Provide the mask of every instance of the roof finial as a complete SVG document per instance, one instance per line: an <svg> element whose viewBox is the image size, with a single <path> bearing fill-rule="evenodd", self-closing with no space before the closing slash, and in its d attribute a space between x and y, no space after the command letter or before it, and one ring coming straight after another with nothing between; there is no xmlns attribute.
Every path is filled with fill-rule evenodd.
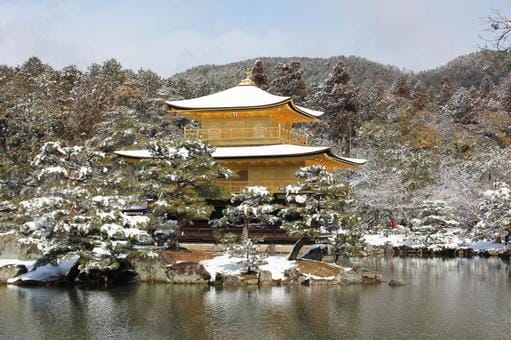
<svg viewBox="0 0 511 340"><path fill-rule="evenodd" d="M246 78L242 80L239 84L240 85L255 85L255 84L252 77L253 77L252 72L253 72L251 67L247 67L246 70Z"/></svg>

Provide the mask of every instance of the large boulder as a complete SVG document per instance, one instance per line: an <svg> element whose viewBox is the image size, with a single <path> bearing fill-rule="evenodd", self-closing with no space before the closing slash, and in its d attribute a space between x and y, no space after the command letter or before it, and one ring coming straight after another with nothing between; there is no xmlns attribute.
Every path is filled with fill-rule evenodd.
<svg viewBox="0 0 511 340"><path fill-rule="evenodd" d="M258 275L255 273L244 273L240 275L241 284L244 285L257 285L259 284Z"/></svg>
<svg viewBox="0 0 511 340"><path fill-rule="evenodd" d="M258 275L259 286L260 285L272 285L273 283L272 275L271 271L267 270L261 270Z"/></svg>
<svg viewBox="0 0 511 340"><path fill-rule="evenodd" d="M225 275L227 276L223 277L223 285L229 287L236 287L241 285L242 284L241 279L239 275ZM216 274L217 278L218 278L219 273Z"/></svg>
<svg viewBox="0 0 511 340"><path fill-rule="evenodd" d="M350 270L346 270L342 271L336 276L335 280L340 284L346 285L349 284L376 284L384 282L381 273L376 272L367 268L361 267L355 267Z"/></svg>
<svg viewBox="0 0 511 340"><path fill-rule="evenodd" d="M139 281L143 282L160 283L173 283L169 275L169 267L177 263L175 259L164 252L160 253L156 253L151 251L136 251L129 254L126 259L131 265L133 269L138 275Z"/></svg>
<svg viewBox="0 0 511 340"><path fill-rule="evenodd" d="M23 286L63 286L73 284L78 274L78 268L80 257L77 253L74 253L61 256L46 256L37 261L32 270L13 278L8 279L6 283Z"/></svg>
<svg viewBox="0 0 511 340"><path fill-rule="evenodd" d="M297 284L302 284L306 279L302 274L296 267L291 267L293 268L286 269L284 272L284 280L282 280L283 285L284 284L292 284L290 285Z"/></svg>
<svg viewBox="0 0 511 340"><path fill-rule="evenodd" d="M169 269L168 273L171 283L197 284L208 284L211 277L203 265L195 262L179 262L181 263L176 263L168 267Z"/></svg>
<svg viewBox="0 0 511 340"><path fill-rule="evenodd" d="M78 267L79 271L77 278L80 284L90 287L98 288L127 285L137 281L137 273L133 270L131 265L127 260L113 257L103 258L87 258L83 257L80 266Z"/></svg>
<svg viewBox="0 0 511 340"><path fill-rule="evenodd" d="M328 246L324 244L317 244L309 247L309 249L299 258L301 259L305 259L318 261L322 261L322 260L328 253Z"/></svg>

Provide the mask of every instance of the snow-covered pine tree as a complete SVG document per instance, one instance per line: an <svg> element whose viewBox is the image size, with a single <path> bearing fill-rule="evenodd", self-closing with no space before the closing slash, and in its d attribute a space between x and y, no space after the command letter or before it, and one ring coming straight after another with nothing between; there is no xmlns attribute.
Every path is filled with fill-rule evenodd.
<svg viewBox="0 0 511 340"><path fill-rule="evenodd" d="M54 247L68 251L102 249L100 253L104 254L113 250L111 239L129 241L146 242L149 236L144 230L150 222L148 216L128 216L122 213L122 209L137 198L130 195L130 178L113 173L112 159L108 159L105 154L92 148L83 146L63 147L59 142L47 142L41 148L40 152L33 160L34 171L32 179L35 190L27 192L19 203L20 220L22 224L20 231L23 236L19 241L27 245L33 244L43 251L50 250Z"/></svg>
<svg viewBox="0 0 511 340"><path fill-rule="evenodd" d="M268 91L272 93L287 96L291 96L295 101L299 103L304 100L308 93L308 90L304 80L302 78L303 71L300 68L300 62L296 61L288 62L283 62L279 63L275 66L273 71L274 77L269 86Z"/></svg>
<svg viewBox="0 0 511 340"><path fill-rule="evenodd" d="M402 74L396 79L392 85L391 89L391 93L395 96L401 97L403 98L410 99L411 97L411 88L410 77L406 74Z"/></svg>
<svg viewBox="0 0 511 340"><path fill-rule="evenodd" d="M194 220L209 218L214 208L208 203L208 199L219 198L226 194L213 181L218 178L229 178L232 172L218 164L212 157L213 148L202 141L171 141L160 139L151 142L150 151L153 157L140 161L140 169L137 174L137 179L140 184L141 196L156 201L150 211L160 227L172 231L174 236L173 240L176 241L180 228L193 223Z"/></svg>
<svg viewBox="0 0 511 340"><path fill-rule="evenodd" d="M264 253L258 252L258 247L251 238L247 237L243 237L240 243L232 243L228 244L226 250L230 257L238 257L244 259L237 263L242 267L242 269L246 272L250 273L255 272L258 270L259 265L265 264L263 259L267 256Z"/></svg>
<svg viewBox="0 0 511 340"><path fill-rule="evenodd" d="M501 242L508 240L508 242L511 232L511 190L509 184L502 182L494 183L494 189L485 191L483 194L483 199L479 206L478 213L479 213L480 221L474 226L469 235L474 241Z"/></svg>
<svg viewBox="0 0 511 340"><path fill-rule="evenodd" d="M412 219L412 226L411 228L412 234L410 238L417 243L424 246L430 246L449 247L449 245L456 247L460 237L464 234L464 230L460 226L460 224L456 218L454 209L448 205L445 201L438 200L434 201L424 201L416 207L416 217Z"/></svg>
<svg viewBox="0 0 511 340"><path fill-rule="evenodd" d="M258 87L264 90L267 90L269 86L269 80L265 70L264 63L260 60L256 60L253 67L252 68L252 79L257 87Z"/></svg>
<svg viewBox="0 0 511 340"><path fill-rule="evenodd" d="M257 227L262 228L273 225L276 225L281 222L278 213L280 206L272 203L274 199L273 195L267 188L259 186L249 186L244 188L242 192L234 194L231 199L232 206L225 208L221 218L212 221L212 226L217 228L234 227L242 227L242 232L243 238L248 238L250 233L250 227L253 226L253 222L257 220Z"/></svg>
<svg viewBox="0 0 511 340"><path fill-rule="evenodd" d="M415 83L411 95L411 97L413 100L414 107L418 110L423 110L427 105L429 101L428 93L427 92L426 88L423 83L420 80Z"/></svg>
<svg viewBox="0 0 511 340"><path fill-rule="evenodd" d="M288 259L295 260L302 246L308 241L321 235L334 236L338 233L344 233L349 234L357 231L358 225L358 218L351 213L348 208L352 200L350 186L333 175L322 166L315 165L302 168L295 173L298 180L296 185L289 185L286 189L287 207L282 209L281 214L285 220L283 227L289 234L300 238L296 243Z"/></svg>
<svg viewBox="0 0 511 340"><path fill-rule="evenodd" d="M451 82L449 78L447 77L443 77L441 81L441 87L438 99L438 103L441 105L445 105L449 100L453 94L453 90Z"/></svg>
<svg viewBox="0 0 511 340"><path fill-rule="evenodd" d="M446 107L452 114L455 122L464 123L462 124L470 123L474 121L473 112L472 112L475 107L475 101L470 91L460 86L456 91L451 97L448 101Z"/></svg>
<svg viewBox="0 0 511 340"><path fill-rule="evenodd" d="M321 104L325 110L331 132L333 136L339 143L345 147L348 154L351 150L351 138L355 135L356 127L360 124L360 120L358 116L359 96L359 89L349 83L351 78L344 63L339 61L334 67L333 72L329 74L322 91L320 99Z"/></svg>

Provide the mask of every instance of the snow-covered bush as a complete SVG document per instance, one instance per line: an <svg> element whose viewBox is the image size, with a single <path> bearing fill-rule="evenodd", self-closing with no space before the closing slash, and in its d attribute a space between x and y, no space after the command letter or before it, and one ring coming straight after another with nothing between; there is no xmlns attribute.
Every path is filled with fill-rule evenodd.
<svg viewBox="0 0 511 340"><path fill-rule="evenodd" d="M243 237L240 243L230 243L227 247L227 252L230 257L242 258L242 260L238 263L242 269L246 272L251 273L257 271L259 266L265 263L263 258L266 258L266 254L258 252L258 247L255 243L253 239L247 237Z"/></svg>
<svg viewBox="0 0 511 340"><path fill-rule="evenodd" d="M483 192L483 201L480 203L478 212L479 214L480 220L473 228L470 233L470 237L476 240L487 241L491 242L504 241L507 236L511 233L511 190L509 184L502 182L494 183L495 189Z"/></svg>
<svg viewBox="0 0 511 340"><path fill-rule="evenodd" d="M232 205L223 210L223 216L219 219L212 221L213 227L243 227L243 234L245 238L249 236L249 230L254 221L258 221L257 226L261 228L279 224L281 221L277 214L280 208L278 204L273 204L273 194L267 188L259 186L249 186L244 188L242 192L233 194L231 200Z"/></svg>
<svg viewBox="0 0 511 340"><path fill-rule="evenodd" d="M296 173L298 181L296 185L288 185L286 192L287 206L281 210L281 216L285 219L283 227L289 234L300 238L289 257L290 261L295 259L301 246L308 239L313 239L321 235L332 236L339 232L351 236L352 233L358 233L359 223L358 217L354 216L350 209L352 201L350 186L333 175L322 166L316 165L299 169Z"/></svg>
<svg viewBox="0 0 511 340"><path fill-rule="evenodd" d="M412 219L412 223L410 239L419 244L425 246L430 246L439 245L446 246L451 245L455 248L465 232L456 218L453 208L449 206L443 201L438 200L436 201L425 201L416 207L416 217Z"/></svg>

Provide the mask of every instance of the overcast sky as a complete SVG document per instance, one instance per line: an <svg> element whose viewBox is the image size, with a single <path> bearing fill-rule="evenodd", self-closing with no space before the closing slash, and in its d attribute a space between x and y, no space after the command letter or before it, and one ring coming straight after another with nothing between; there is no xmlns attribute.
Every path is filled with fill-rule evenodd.
<svg viewBox="0 0 511 340"><path fill-rule="evenodd" d="M134 69L149 68L165 76L202 64L221 64L261 56L291 56L325 57L337 55L354 55L416 71L436 67L460 55L479 49L484 43L480 38L485 28L482 20L496 8L511 15L511 0L310 0L206 1L196 0L168 1L89 0L85 1L47 0L0 0L0 64L18 65L33 55L58 68L71 64L84 68L94 62L101 62L112 57L118 60L126 67Z"/></svg>

